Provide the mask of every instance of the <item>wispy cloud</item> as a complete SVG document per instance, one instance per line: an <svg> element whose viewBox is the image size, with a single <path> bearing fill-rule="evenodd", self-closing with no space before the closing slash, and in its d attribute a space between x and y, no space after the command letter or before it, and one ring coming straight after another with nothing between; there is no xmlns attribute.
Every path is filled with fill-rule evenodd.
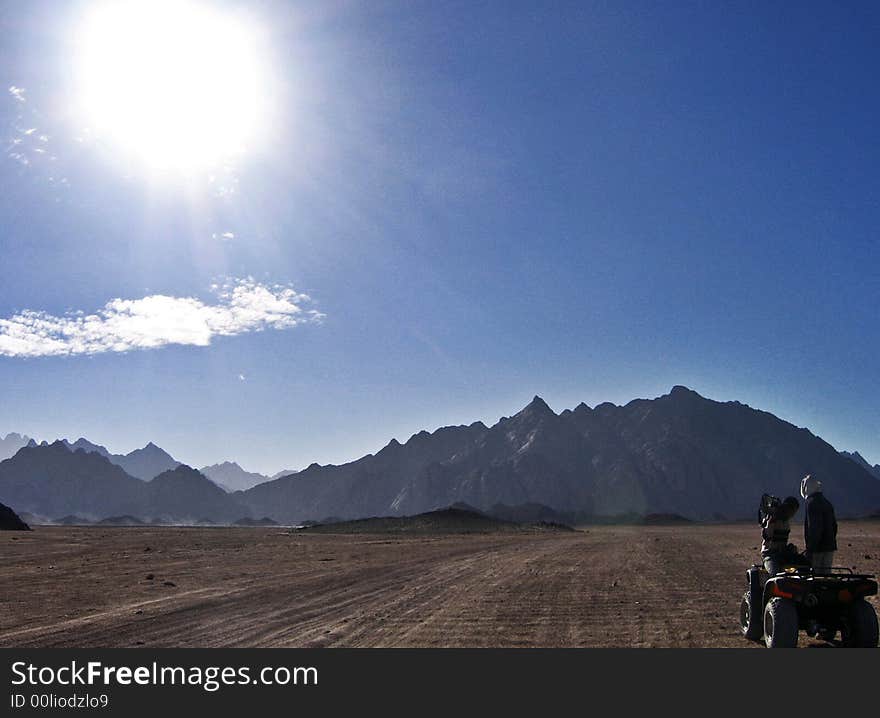
<svg viewBox="0 0 880 718"><path fill-rule="evenodd" d="M9 125L0 128L0 137L5 145L6 156L53 186L65 189L69 188L69 183L58 163L58 159L50 142L50 136L44 129L44 119L27 101L25 88L12 85L7 89L14 105L14 118Z"/></svg>
<svg viewBox="0 0 880 718"><path fill-rule="evenodd" d="M231 336L270 329L283 330L305 323L320 321L324 315L310 307L311 298L287 286L260 284L250 277L211 287L218 301L209 305L197 298L153 295L137 299L112 299L100 310L91 315L79 311L57 316L41 311L25 310L0 321L0 356L27 357L94 354L159 348L170 344L208 346L215 336Z"/></svg>

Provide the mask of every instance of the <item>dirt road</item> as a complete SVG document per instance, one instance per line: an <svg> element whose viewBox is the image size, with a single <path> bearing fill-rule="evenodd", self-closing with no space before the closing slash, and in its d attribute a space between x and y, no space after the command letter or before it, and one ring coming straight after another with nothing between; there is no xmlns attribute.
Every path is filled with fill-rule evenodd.
<svg viewBox="0 0 880 718"><path fill-rule="evenodd" d="M575 533L500 534L392 537L289 534L284 529L37 527L33 533L0 533L0 646L152 647L413 646L577 647L586 646L749 646L738 633L739 600L744 588L743 570L757 558L758 531L751 525L664 527L591 527ZM841 524L839 563L880 573L880 522ZM801 645L820 645L802 634Z"/></svg>

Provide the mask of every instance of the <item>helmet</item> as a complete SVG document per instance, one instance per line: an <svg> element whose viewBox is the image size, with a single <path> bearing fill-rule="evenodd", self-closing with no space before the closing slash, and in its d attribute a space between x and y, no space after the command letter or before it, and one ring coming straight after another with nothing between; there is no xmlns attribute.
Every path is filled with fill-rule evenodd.
<svg viewBox="0 0 880 718"><path fill-rule="evenodd" d="M806 498L810 495L822 491L822 482L816 478L809 474L808 474L801 481L800 493L803 498Z"/></svg>

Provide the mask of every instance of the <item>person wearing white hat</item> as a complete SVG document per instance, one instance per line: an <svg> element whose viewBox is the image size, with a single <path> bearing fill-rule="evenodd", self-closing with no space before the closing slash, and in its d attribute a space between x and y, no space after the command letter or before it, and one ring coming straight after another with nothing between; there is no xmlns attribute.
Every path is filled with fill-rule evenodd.
<svg viewBox="0 0 880 718"><path fill-rule="evenodd" d="M805 555L809 559L815 573L828 573L831 568L836 548L837 524L833 506L822 492L822 483L812 475L806 475L801 483L801 496L806 500L804 525L805 547Z"/></svg>

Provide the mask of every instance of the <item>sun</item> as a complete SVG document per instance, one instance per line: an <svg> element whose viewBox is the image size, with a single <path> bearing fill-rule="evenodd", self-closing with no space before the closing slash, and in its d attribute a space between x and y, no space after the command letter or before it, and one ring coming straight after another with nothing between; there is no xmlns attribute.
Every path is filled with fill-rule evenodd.
<svg viewBox="0 0 880 718"><path fill-rule="evenodd" d="M155 169L187 173L217 166L252 149L266 130L269 88L267 65L260 37L252 22L227 9L202 2L183 0L112 0L94 3L82 18L75 57L76 96L80 120L97 139L111 141L116 148Z"/></svg>

